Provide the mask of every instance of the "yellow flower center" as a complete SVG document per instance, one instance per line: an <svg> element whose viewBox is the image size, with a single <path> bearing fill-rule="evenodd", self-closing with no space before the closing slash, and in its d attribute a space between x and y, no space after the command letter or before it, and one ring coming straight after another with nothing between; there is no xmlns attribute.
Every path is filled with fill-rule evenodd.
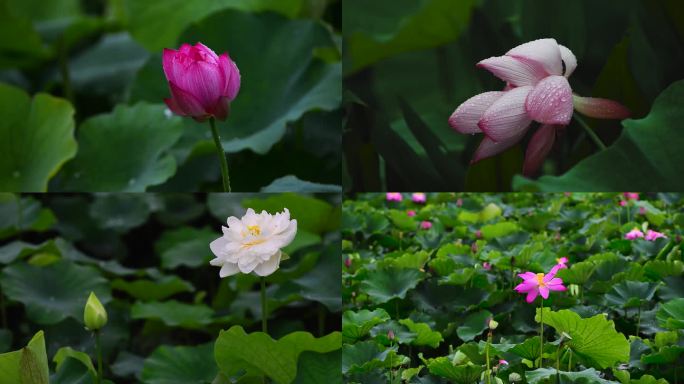
<svg viewBox="0 0 684 384"><path fill-rule="evenodd" d="M543 279L544 279L545 274L543 273L537 273L537 277L538 285L541 287L546 286L546 284Z"/></svg>
<svg viewBox="0 0 684 384"><path fill-rule="evenodd" d="M561 264L559 263L561 263L561 258L556 258L557 263Z"/></svg>
<svg viewBox="0 0 684 384"><path fill-rule="evenodd" d="M260 227L257 225L251 225L253 226L248 226L247 228L249 232L252 236L256 236L260 235L261 231Z"/></svg>

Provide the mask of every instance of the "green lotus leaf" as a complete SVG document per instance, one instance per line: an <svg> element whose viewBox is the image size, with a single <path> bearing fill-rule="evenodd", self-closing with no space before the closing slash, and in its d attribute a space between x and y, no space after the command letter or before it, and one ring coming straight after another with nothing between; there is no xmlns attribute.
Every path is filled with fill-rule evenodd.
<svg viewBox="0 0 684 384"><path fill-rule="evenodd" d="M145 359L141 375L141 380L147 384L170 384L193 383L210 383L216 375L218 370L212 358L213 350L213 346L211 342L203 345L193 346L173 346L163 345L156 348L149 357Z"/></svg>

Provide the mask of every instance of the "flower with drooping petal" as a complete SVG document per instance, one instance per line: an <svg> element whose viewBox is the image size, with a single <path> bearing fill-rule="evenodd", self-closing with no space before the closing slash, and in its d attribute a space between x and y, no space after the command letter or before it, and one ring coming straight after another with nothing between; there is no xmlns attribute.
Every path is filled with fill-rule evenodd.
<svg viewBox="0 0 684 384"><path fill-rule="evenodd" d="M523 279L523 282L518 285L514 288L517 292L526 294L526 301L531 304L539 294L544 299L548 299L550 291L565 291L566 289L561 278L555 277L555 273L553 269L549 274L528 272L517 275Z"/></svg>
<svg viewBox="0 0 684 384"><path fill-rule="evenodd" d="M421 229L427 230L428 229L432 228L432 223L429 221L422 221L420 225Z"/></svg>
<svg viewBox="0 0 684 384"><path fill-rule="evenodd" d="M557 262L558 263L556 264L560 266L559 269L569 268L567 266L567 264L569 261L570 260L566 257L561 257L556 259Z"/></svg>
<svg viewBox="0 0 684 384"><path fill-rule="evenodd" d="M645 240L650 241L654 241L659 238L667 238L664 234L659 232L655 231L649 229L646 234L645 236Z"/></svg>
<svg viewBox="0 0 684 384"><path fill-rule="evenodd" d="M464 134L484 133L485 137L480 144L473 157L471 164L495 155L513 146L523 138L533 121L540 123L540 128L534 133L527 147L523 169L523 173L529 176L536 172L554 145L557 130L569 124L575 109L585 115L596 118L613 119L623 119L630 116L629 110L615 101L603 99L581 97L573 93L568 79L577 67L576 57L569 49L557 43L555 39L546 38L529 42L512 49L503 56L493 57L479 62L477 66L486 69L504 81L506 85L502 91L485 92L467 100L459 106L449 118L449 125L458 132Z"/></svg>
<svg viewBox="0 0 684 384"><path fill-rule="evenodd" d="M426 197L425 193L413 193L412 196L412 200L413 202L418 204L422 204L426 202Z"/></svg>
<svg viewBox="0 0 684 384"><path fill-rule="evenodd" d="M386 194L386 200L389 201L399 202L403 200L403 197L401 193L395 193L389 192L387 193Z"/></svg>
<svg viewBox="0 0 684 384"><path fill-rule="evenodd" d="M411 217L415 217L416 215L416 211L414 210L408 210L407 213L408 216Z"/></svg>
<svg viewBox="0 0 684 384"><path fill-rule="evenodd" d="M163 68L170 90L172 97L164 100L170 110L178 115L191 117L197 121L204 121L210 117L225 121L229 113L230 103L238 94L240 87L240 71L226 52L219 56L212 50L201 43L195 45L183 44L177 51L170 49L163 49Z"/></svg>
<svg viewBox="0 0 684 384"><path fill-rule="evenodd" d="M222 267L219 273L221 278L235 274L239 272L247 274L253 272L260 276L266 276L275 272L278 268L283 254L281 249L292 242L297 232L297 220L290 218L289 210L285 208L283 212L272 215L265 211L257 214L250 207L242 218L232 216L227 219L228 227L222 227L224 235L210 243L210 248L216 258L210 261L210 265Z"/></svg>
<svg viewBox="0 0 684 384"><path fill-rule="evenodd" d="M643 238L644 236L643 232L637 228L633 228L631 231L626 234L624 238L628 240L634 240L638 238Z"/></svg>

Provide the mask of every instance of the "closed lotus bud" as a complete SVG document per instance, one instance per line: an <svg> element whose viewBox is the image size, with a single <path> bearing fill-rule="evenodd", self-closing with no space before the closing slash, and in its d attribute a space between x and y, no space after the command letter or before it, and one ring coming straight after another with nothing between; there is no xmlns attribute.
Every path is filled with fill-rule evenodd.
<svg viewBox="0 0 684 384"><path fill-rule="evenodd" d="M352 262L351 258L346 258L344 262L344 264L346 268L350 268L352 264Z"/></svg>
<svg viewBox="0 0 684 384"><path fill-rule="evenodd" d="M393 331L393 330L390 329L387 334L388 339L391 341L393 341L395 339L395 335Z"/></svg>
<svg viewBox="0 0 684 384"><path fill-rule="evenodd" d="M478 251L478 246L476 242L473 242L471 245L471 249L472 253L477 253Z"/></svg>
<svg viewBox="0 0 684 384"><path fill-rule="evenodd" d="M458 198L456 203L457 207L461 207L463 204L463 200L460 198Z"/></svg>
<svg viewBox="0 0 684 384"><path fill-rule="evenodd" d="M476 238L480 239L482 238L482 234L480 229L476 230L475 234Z"/></svg>
<svg viewBox="0 0 684 384"><path fill-rule="evenodd" d="M520 375L516 372L513 372L509 374L509 382L520 382L522 379Z"/></svg>
<svg viewBox="0 0 684 384"><path fill-rule="evenodd" d="M211 117L221 120L225 120L229 114L230 103L236 96L240 87L240 74L236 65L225 52L219 56L212 50L198 42L195 46L184 44L178 50L164 49L163 56L163 68L170 90L172 97L164 100L171 111L178 115L191 117L197 121L203 121Z"/></svg>
<svg viewBox="0 0 684 384"><path fill-rule="evenodd" d="M104 307L95 294L91 292L86 303L84 310L84 323L87 329L93 331L99 330L105 326L108 320L107 313Z"/></svg>
<svg viewBox="0 0 684 384"><path fill-rule="evenodd" d="M488 327L490 330L494 330L498 327L499 323L493 319L491 317L488 322Z"/></svg>

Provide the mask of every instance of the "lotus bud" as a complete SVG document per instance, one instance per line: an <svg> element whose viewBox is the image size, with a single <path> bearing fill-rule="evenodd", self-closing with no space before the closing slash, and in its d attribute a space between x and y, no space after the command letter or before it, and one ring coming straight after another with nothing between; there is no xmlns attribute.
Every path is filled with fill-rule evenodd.
<svg viewBox="0 0 684 384"><path fill-rule="evenodd" d="M509 382L514 382L512 383L519 382L522 380L521 375L516 372L513 372L509 374Z"/></svg>
<svg viewBox="0 0 684 384"><path fill-rule="evenodd" d="M108 318L107 313L104 307L97 297L94 292L91 292L84 309L84 323L87 329L92 331L96 331L102 328L107 324Z"/></svg>
<svg viewBox="0 0 684 384"><path fill-rule="evenodd" d="M387 334L387 336L390 341L394 341L395 337L395 335L393 331L393 330L390 329Z"/></svg>
<svg viewBox="0 0 684 384"><path fill-rule="evenodd" d="M492 318L490 318L487 325L490 330L494 330L498 327L499 323Z"/></svg>

